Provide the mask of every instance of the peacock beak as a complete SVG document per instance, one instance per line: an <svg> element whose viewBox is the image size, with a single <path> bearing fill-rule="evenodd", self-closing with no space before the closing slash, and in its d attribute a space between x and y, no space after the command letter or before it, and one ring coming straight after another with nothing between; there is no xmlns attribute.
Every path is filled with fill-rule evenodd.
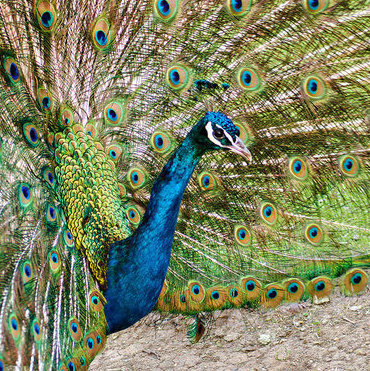
<svg viewBox="0 0 370 371"><path fill-rule="evenodd" d="M252 160L252 156L250 152L242 140L238 137L236 137L236 139L232 145L228 147L231 151L242 156L249 162L253 161Z"/></svg>

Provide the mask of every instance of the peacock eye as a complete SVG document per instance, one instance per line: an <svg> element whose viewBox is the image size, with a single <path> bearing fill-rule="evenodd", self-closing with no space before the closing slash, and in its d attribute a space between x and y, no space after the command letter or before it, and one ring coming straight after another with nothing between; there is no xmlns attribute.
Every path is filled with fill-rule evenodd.
<svg viewBox="0 0 370 371"><path fill-rule="evenodd" d="M213 132L214 137L217 139L222 139L224 136L224 131L221 129L220 128L216 128Z"/></svg>

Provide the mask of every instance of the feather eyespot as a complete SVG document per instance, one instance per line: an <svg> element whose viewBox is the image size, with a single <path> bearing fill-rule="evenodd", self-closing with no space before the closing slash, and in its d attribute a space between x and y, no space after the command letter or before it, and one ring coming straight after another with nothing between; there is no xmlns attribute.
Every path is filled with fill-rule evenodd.
<svg viewBox="0 0 370 371"><path fill-rule="evenodd" d="M33 321L31 326L35 341L38 342L41 340L42 336L42 330L39 324L39 323L36 318Z"/></svg>
<svg viewBox="0 0 370 371"><path fill-rule="evenodd" d="M256 279L253 277L249 276L241 279L240 285L242 290L243 290L245 296L248 301L252 301L256 300L259 296L261 292L261 283Z"/></svg>
<svg viewBox="0 0 370 371"><path fill-rule="evenodd" d="M87 126L86 124L85 131L86 135L93 137L91 138L96 138L96 135L97 133L94 125L90 124L88 124Z"/></svg>
<svg viewBox="0 0 370 371"><path fill-rule="evenodd" d="M137 189L143 187L145 184L147 180L147 177L144 171L138 168L133 168L129 170L128 175L128 179L130 184L133 189Z"/></svg>
<svg viewBox="0 0 370 371"><path fill-rule="evenodd" d="M290 159L289 160L289 170L292 176L297 179L299 180L303 180L307 178L308 172L308 167L305 160L303 158L299 157L294 157Z"/></svg>
<svg viewBox="0 0 370 371"><path fill-rule="evenodd" d="M327 90L324 80L317 76L309 76L304 80L303 85L303 90L306 95L313 100L319 100L324 98L326 94L326 90Z"/></svg>
<svg viewBox="0 0 370 371"><path fill-rule="evenodd" d="M25 284L32 280L34 277L33 270L30 261L27 261L23 263L22 270L22 275L23 283Z"/></svg>
<svg viewBox="0 0 370 371"><path fill-rule="evenodd" d="M173 89L177 91L182 90L188 86L190 82L191 78L191 74L189 68L186 67L182 65L171 66L167 71L166 76L166 80L169 86Z"/></svg>
<svg viewBox="0 0 370 371"><path fill-rule="evenodd" d="M241 225L238 225L234 227L234 236L237 242L238 243L243 246L247 246L250 245L251 241L251 234L249 230L245 227Z"/></svg>
<svg viewBox="0 0 370 371"><path fill-rule="evenodd" d="M7 74L10 78L13 83L16 83L20 81L20 71L17 63L13 58L9 57L8 57L4 59L3 64L4 67Z"/></svg>
<svg viewBox="0 0 370 371"><path fill-rule="evenodd" d="M89 302L90 308L94 310L99 312L103 309L105 304L106 304L106 300L102 294L99 291L95 290L89 293Z"/></svg>
<svg viewBox="0 0 370 371"><path fill-rule="evenodd" d="M79 361L77 359L73 358L69 359L67 363L68 369L70 371L76 371L78 368Z"/></svg>
<svg viewBox="0 0 370 371"><path fill-rule="evenodd" d="M168 152L171 148L171 140L169 136L165 133L160 131L157 131L153 133L153 134L150 141L151 145L155 151L156 151L160 153L164 153Z"/></svg>
<svg viewBox="0 0 370 371"><path fill-rule="evenodd" d="M38 102L42 110L47 111L51 111L53 107L53 101L51 96L48 90L44 88L40 88L39 90L38 88L38 95L37 93L38 98Z"/></svg>
<svg viewBox="0 0 370 371"><path fill-rule="evenodd" d="M278 306L282 301L283 300L285 295L285 291L284 288L277 284L269 284L268 286L264 288L262 297L262 301L263 305L267 308L274 308Z"/></svg>
<svg viewBox="0 0 370 371"><path fill-rule="evenodd" d="M80 364L82 367L86 365L86 358L83 356L82 355L79 359Z"/></svg>
<svg viewBox="0 0 370 371"><path fill-rule="evenodd" d="M70 108L66 107L61 111L60 118L63 125L67 126L71 126L74 122L74 116L73 112Z"/></svg>
<svg viewBox="0 0 370 371"><path fill-rule="evenodd" d="M50 1L41 1L36 5L35 14L39 25L43 31L48 32L52 31L54 28L56 24L56 14L54 6L52 5Z"/></svg>
<svg viewBox="0 0 370 371"><path fill-rule="evenodd" d="M51 169L49 168L44 168L43 173L43 178L48 184L50 186L53 188L55 184L55 178L53 173Z"/></svg>
<svg viewBox="0 0 370 371"><path fill-rule="evenodd" d="M124 116L124 107L123 102L119 101L113 101L106 105L105 109L104 110L104 114L105 122L110 125L117 125L123 122Z"/></svg>
<svg viewBox="0 0 370 371"><path fill-rule="evenodd" d="M106 151L111 159L115 162L118 162L121 157L122 151L121 147L117 145L110 145L106 150Z"/></svg>
<svg viewBox="0 0 370 371"><path fill-rule="evenodd" d="M55 274L59 272L61 265L61 259L59 253L55 251L51 251L49 254L49 264L51 271Z"/></svg>
<svg viewBox="0 0 370 371"><path fill-rule="evenodd" d="M305 288L304 284L298 279L294 278L286 280L283 284L286 290L286 300L290 302L297 301L298 301L302 298Z"/></svg>
<svg viewBox="0 0 370 371"><path fill-rule="evenodd" d="M309 13L313 14L317 14L327 9L328 6L330 2L330 0L303 0L303 5L304 7Z"/></svg>
<svg viewBox="0 0 370 371"><path fill-rule="evenodd" d="M126 210L126 214L129 220L132 224L137 225L139 224L141 220L141 216L139 212L136 207L132 206Z"/></svg>
<svg viewBox="0 0 370 371"><path fill-rule="evenodd" d="M22 183L18 186L18 199L21 207L24 209L28 208L32 203L33 199L33 195L31 189L31 188L28 184Z"/></svg>
<svg viewBox="0 0 370 371"><path fill-rule="evenodd" d="M16 315L14 313L9 316L8 325L10 332L14 340L17 341L20 339L21 330L19 321Z"/></svg>
<svg viewBox="0 0 370 371"><path fill-rule="evenodd" d="M176 16L178 12L179 8L179 0L155 0L154 3L154 13L158 19L163 21L164 22L171 22Z"/></svg>
<svg viewBox="0 0 370 371"><path fill-rule="evenodd" d="M278 215L277 211L275 207L272 203L263 203L261 206L260 211L260 215L263 220L268 224L270 225L274 225L276 223L277 219L277 215Z"/></svg>
<svg viewBox="0 0 370 371"><path fill-rule="evenodd" d="M72 233L66 228L65 228L63 232L63 240L66 246L70 248L74 246L74 242Z"/></svg>
<svg viewBox="0 0 370 371"><path fill-rule="evenodd" d="M319 225L315 224L311 224L306 227L305 234L307 241L314 245L317 245L321 243L323 237L323 233L321 228Z"/></svg>
<svg viewBox="0 0 370 371"><path fill-rule="evenodd" d="M318 277L317 277L309 282L307 288L312 297L316 297L320 299L329 296L333 288L333 284L331 280L329 278L322 276Z"/></svg>
<svg viewBox="0 0 370 371"><path fill-rule="evenodd" d="M205 291L203 287L200 283L196 282L191 282L189 285L190 298L191 300L197 303L199 303L203 301L205 296Z"/></svg>
<svg viewBox="0 0 370 371"><path fill-rule="evenodd" d="M103 340L102 336L95 331L93 331L85 336L84 341L84 346L90 359L91 359L102 349L103 345Z"/></svg>
<svg viewBox="0 0 370 371"><path fill-rule="evenodd" d="M250 10L251 4L251 0L227 0L226 3L226 8L231 15L238 17L243 17Z"/></svg>
<svg viewBox="0 0 370 371"><path fill-rule="evenodd" d="M357 175L359 171L360 165L359 167L359 162L355 157L350 155L346 155L341 157L339 162L340 166L340 169L343 174L349 177L353 177Z"/></svg>
<svg viewBox="0 0 370 371"><path fill-rule="evenodd" d="M68 326L69 332L71 336L76 342L80 341L82 334L81 328L78 320L74 317L72 317L68 322Z"/></svg>
<svg viewBox="0 0 370 371"><path fill-rule="evenodd" d="M100 17L96 20L92 30L92 36L93 42L96 48L100 50L107 50L111 45L113 41L114 37L114 30L112 26L107 19L103 16L104 17Z"/></svg>
<svg viewBox="0 0 370 371"><path fill-rule="evenodd" d="M257 71L257 70L247 67L249 68L241 68L238 73L237 78L240 87L248 91L254 91L258 90L261 86L261 79Z"/></svg>
<svg viewBox="0 0 370 371"><path fill-rule="evenodd" d="M55 224L57 220L57 210L52 205L48 205L47 209L46 210L46 222L49 224Z"/></svg>
<svg viewBox="0 0 370 371"><path fill-rule="evenodd" d="M204 172L199 175L198 180L200 186L203 191L210 191L216 188L217 184L217 180L216 179L211 173L207 172Z"/></svg>
<svg viewBox="0 0 370 371"><path fill-rule="evenodd" d="M356 268L349 271L348 271L344 278L344 285L347 291L347 292L352 293L351 294L360 292L366 288L367 286L368 278L366 274L362 269Z"/></svg>
<svg viewBox="0 0 370 371"><path fill-rule="evenodd" d="M28 144L29 144L33 147L37 147L39 145L40 141L40 136L39 131L36 125L29 123L27 123L23 125L23 133L26 140Z"/></svg>

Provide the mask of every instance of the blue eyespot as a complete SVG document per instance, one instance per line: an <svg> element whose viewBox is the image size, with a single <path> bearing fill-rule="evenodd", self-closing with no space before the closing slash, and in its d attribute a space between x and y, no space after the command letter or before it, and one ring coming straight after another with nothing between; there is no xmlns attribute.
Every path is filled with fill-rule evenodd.
<svg viewBox="0 0 370 371"><path fill-rule="evenodd" d="M345 160L343 165L346 170L349 171L352 169L353 165L353 160L349 158Z"/></svg>
<svg viewBox="0 0 370 371"><path fill-rule="evenodd" d="M55 219L55 212L54 208L50 206L49 208L49 212L51 219Z"/></svg>
<svg viewBox="0 0 370 371"><path fill-rule="evenodd" d="M41 334L40 333L40 328L37 322L36 324L35 322L34 326L34 330L37 335Z"/></svg>
<svg viewBox="0 0 370 371"><path fill-rule="evenodd" d="M186 299L185 295L180 295L179 299L181 303L186 303Z"/></svg>
<svg viewBox="0 0 370 371"><path fill-rule="evenodd" d="M273 211L272 207L268 206L264 208L263 212L265 217L268 218L270 217Z"/></svg>
<svg viewBox="0 0 370 371"><path fill-rule="evenodd" d="M44 97L42 100L42 105L44 109L49 109L51 105L51 101L49 97Z"/></svg>
<svg viewBox="0 0 370 371"><path fill-rule="evenodd" d="M163 142L163 137L159 134L158 133L155 137L155 143L158 149L162 149L163 148L164 140Z"/></svg>
<svg viewBox="0 0 370 371"><path fill-rule="evenodd" d="M288 286L288 290L289 292L294 294L295 293L298 291L299 287L297 283L292 283Z"/></svg>
<svg viewBox="0 0 370 371"><path fill-rule="evenodd" d="M86 364L86 360L84 356L81 356L79 360L82 367L83 366Z"/></svg>
<svg viewBox="0 0 370 371"><path fill-rule="evenodd" d="M293 170L297 175L300 172L303 166L302 162L299 160L295 160L295 161L293 165Z"/></svg>
<svg viewBox="0 0 370 371"><path fill-rule="evenodd" d="M21 189L23 195L26 200L29 200L31 196L31 194L30 189L26 186L22 186Z"/></svg>
<svg viewBox="0 0 370 371"><path fill-rule="evenodd" d="M160 0L158 4L158 8L162 15L167 16L169 15L171 11L170 4L165 0Z"/></svg>
<svg viewBox="0 0 370 371"><path fill-rule="evenodd" d="M56 253L52 253L51 256L52 261L57 264L59 260L59 258L57 254Z"/></svg>
<svg viewBox="0 0 370 371"><path fill-rule="evenodd" d="M38 135L36 129L32 128L31 128L29 132L29 134L31 141L35 143L35 141L36 143L38 139Z"/></svg>
<svg viewBox="0 0 370 371"><path fill-rule="evenodd" d="M357 273L351 277L351 283L355 285L359 284L362 280L362 274L358 273Z"/></svg>
<svg viewBox="0 0 370 371"><path fill-rule="evenodd" d="M205 175L202 180L202 183L205 188L207 188L209 185L211 181L210 177L207 175Z"/></svg>
<svg viewBox="0 0 370 371"><path fill-rule="evenodd" d="M66 125L67 123L67 126L70 122L69 118L66 117L64 121Z"/></svg>
<svg viewBox="0 0 370 371"><path fill-rule="evenodd" d="M110 150L109 153L112 158L115 159L117 158L117 154L114 150Z"/></svg>
<svg viewBox="0 0 370 371"><path fill-rule="evenodd" d="M27 278L28 277L29 279L29 276L30 278L32 273L30 265L28 263L26 264L25 264L24 268L24 272Z"/></svg>
<svg viewBox="0 0 370 371"><path fill-rule="evenodd" d="M244 240L247 235L246 231L244 229L240 229L238 233L238 238L239 236L240 240Z"/></svg>
<svg viewBox="0 0 370 371"><path fill-rule="evenodd" d="M232 0L232 7L235 12L239 12L242 11L243 7L243 4L242 0Z"/></svg>
<svg viewBox="0 0 370 371"><path fill-rule="evenodd" d="M135 171L133 171L131 176L132 180L135 184L138 183L139 179L139 174Z"/></svg>
<svg viewBox="0 0 370 371"><path fill-rule="evenodd" d="M307 85L308 89L309 92L314 95L317 93L318 87L318 83L315 79L311 78L308 83Z"/></svg>
<svg viewBox="0 0 370 371"><path fill-rule="evenodd" d="M181 79L180 80L180 75L178 71L175 69L173 69L170 73L170 77L171 81L174 85L178 85L179 84Z"/></svg>
<svg viewBox="0 0 370 371"><path fill-rule="evenodd" d="M108 118L112 121L114 122L117 121L118 116L116 112L116 111L111 108L108 108L107 113Z"/></svg>
<svg viewBox="0 0 370 371"><path fill-rule="evenodd" d="M52 26L53 22L53 16L51 12L50 11L46 11L41 15L40 19L42 24L45 28L50 28Z"/></svg>
<svg viewBox="0 0 370 371"><path fill-rule="evenodd" d="M73 362L68 362L68 367L70 371L75 371L76 370L75 366Z"/></svg>
<svg viewBox="0 0 370 371"><path fill-rule="evenodd" d="M229 291L231 297L235 298L239 295L238 290L234 288L235 289L231 289L230 292Z"/></svg>
<svg viewBox="0 0 370 371"><path fill-rule="evenodd" d="M71 324L71 328L72 332L77 333L78 331L78 327L76 323L72 322Z"/></svg>
<svg viewBox="0 0 370 371"><path fill-rule="evenodd" d="M2 360L0 358L0 371L4 371L4 364Z"/></svg>
<svg viewBox="0 0 370 371"><path fill-rule="evenodd" d="M54 180L54 178L51 172L48 173L48 178L50 183L53 184Z"/></svg>
<svg viewBox="0 0 370 371"><path fill-rule="evenodd" d="M97 30L95 34L95 38L98 43L100 46L104 46L107 42L108 39L106 33L104 31L100 30Z"/></svg>
<svg viewBox="0 0 370 371"><path fill-rule="evenodd" d="M245 85L248 86L250 85L252 80L252 76L250 72L250 71L245 70L242 74L242 80Z"/></svg>
<svg viewBox="0 0 370 371"><path fill-rule="evenodd" d="M87 343L88 347L91 349L93 349L94 345L94 342L92 338L88 338Z"/></svg>
<svg viewBox="0 0 370 371"><path fill-rule="evenodd" d="M254 281L252 280L250 280L246 282L245 287L247 290L248 291L253 291L255 289L256 285Z"/></svg>
<svg viewBox="0 0 370 371"><path fill-rule="evenodd" d="M318 228L314 227L313 227L309 230L309 234L311 238L315 238L318 234L319 233Z"/></svg>
<svg viewBox="0 0 370 371"><path fill-rule="evenodd" d="M70 240L74 239L73 238L72 234L68 231L66 234L68 239Z"/></svg>
<svg viewBox="0 0 370 371"><path fill-rule="evenodd" d="M16 331L18 330L18 323L16 319L14 318L11 319L11 324L12 328Z"/></svg>
<svg viewBox="0 0 370 371"><path fill-rule="evenodd" d="M136 216L134 211L132 210L130 210L130 216L133 220L135 217Z"/></svg>
<svg viewBox="0 0 370 371"><path fill-rule="evenodd" d="M326 285L325 284L323 281L318 281L320 282L316 283L315 288L316 291L322 291L324 290Z"/></svg>
<svg viewBox="0 0 370 371"><path fill-rule="evenodd" d="M211 294L212 299L216 300L220 298L220 295L218 291L213 291Z"/></svg>
<svg viewBox="0 0 370 371"><path fill-rule="evenodd" d="M97 342L97 344L100 345L101 343L101 339L100 335L98 335L96 336Z"/></svg>
<svg viewBox="0 0 370 371"><path fill-rule="evenodd" d="M273 299L277 296L277 292L275 288L273 288L269 290L266 295L269 299Z"/></svg>
<svg viewBox="0 0 370 371"><path fill-rule="evenodd" d="M10 70L9 68L10 74L13 80L17 80L19 77L19 72L18 68L15 63L11 63L10 66Z"/></svg>
<svg viewBox="0 0 370 371"><path fill-rule="evenodd" d="M317 10L319 6L319 0L309 0L309 7L313 10Z"/></svg>
<svg viewBox="0 0 370 371"><path fill-rule="evenodd" d="M91 299L92 303L96 305L99 303L99 298L98 297L94 295Z"/></svg>
<svg viewBox="0 0 370 371"><path fill-rule="evenodd" d="M195 285L192 287L192 291L194 295L198 295L200 292L200 287L199 285Z"/></svg>

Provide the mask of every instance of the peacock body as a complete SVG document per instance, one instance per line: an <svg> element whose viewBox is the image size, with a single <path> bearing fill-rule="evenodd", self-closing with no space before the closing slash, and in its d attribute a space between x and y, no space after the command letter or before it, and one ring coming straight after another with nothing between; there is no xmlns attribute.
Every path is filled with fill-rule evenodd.
<svg viewBox="0 0 370 371"><path fill-rule="evenodd" d="M112 1L6 0L0 4L0 287L0 368L85 369L104 345L107 334L129 326L156 307L159 311L192 314L245 305L272 308L280 304L310 298L315 302L325 301L337 283L347 295L365 290L369 263L368 194L368 35L369 11L366 1L337 0L239 1ZM199 339L202 325L197 319L192 336Z"/></svg>

